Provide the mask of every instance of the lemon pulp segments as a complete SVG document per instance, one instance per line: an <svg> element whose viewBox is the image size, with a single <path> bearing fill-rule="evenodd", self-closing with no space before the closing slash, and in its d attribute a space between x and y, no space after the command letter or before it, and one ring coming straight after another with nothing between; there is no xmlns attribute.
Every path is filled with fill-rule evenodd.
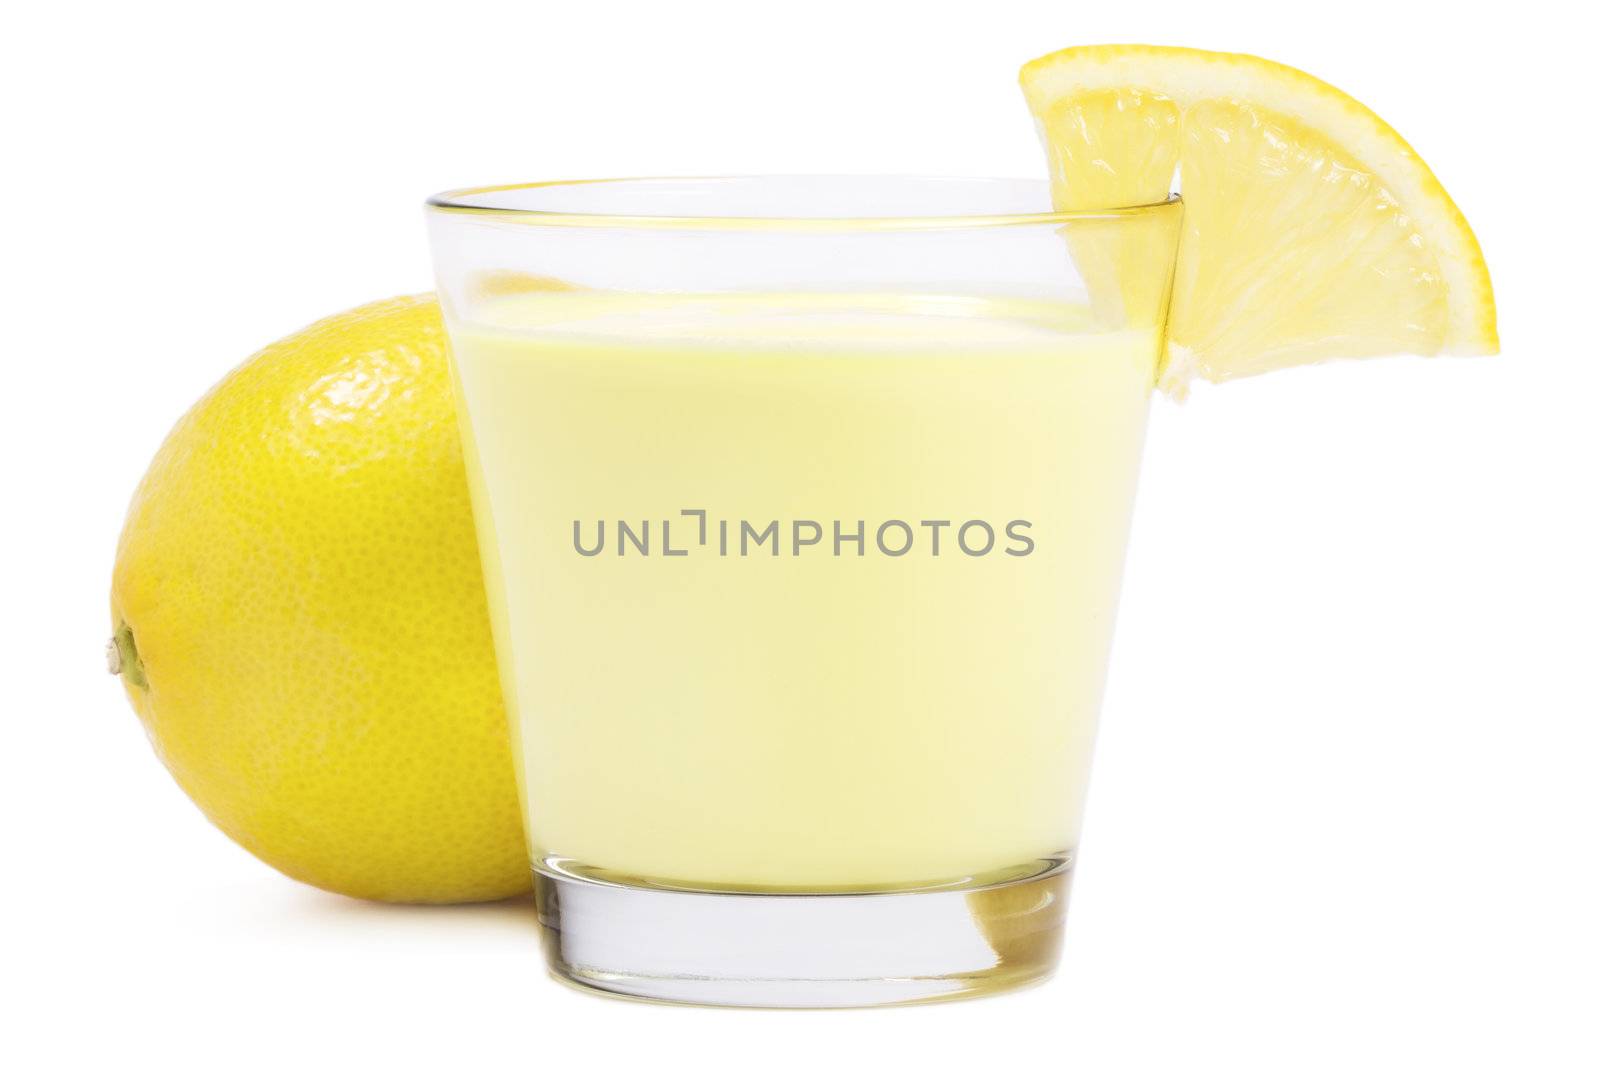
<svg viewBox="0 0 1600 1067"><path fill-rule="evenodd" d="M1056 206L1068 210L1151 202L1164 197L1180 174L1186 217L1175 278L1163 388L1181 394L1192 376L1221 381L1331 358L1392 354L1490 353L1498 350L1492 290L1480 248L1466 221L1427 166L1395 131L1353 98L1298 70L1250 56L1145 46L1069 48L1026 64L1020 80L1049 152Z"/></svg>

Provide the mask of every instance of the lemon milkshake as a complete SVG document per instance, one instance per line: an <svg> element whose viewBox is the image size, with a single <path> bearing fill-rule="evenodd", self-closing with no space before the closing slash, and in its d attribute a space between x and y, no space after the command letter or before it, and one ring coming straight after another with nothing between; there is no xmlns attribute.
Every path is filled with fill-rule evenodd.
<svg viewBox="0 0 1600 1067"><path fill-rule="evenodd" d="M681 297L551 293L498 299L453 340L473 496L536 861L628 883L786 892L854 891L1016 877L1061 862L1074 846L1158 342L1154 329L1094 330L1086 309L1058 303L906 295Z"/></svg>
<svg viewBox="0 0 1600 1067"><path fill-rule="evenodd" d="M584 985L644 998L720 1004L829 1007L935 999L1008 988L1049 975L1057 958L1149 395L1332 358L1495 351L1497 343L1490 279L1475 238L1433 174L1379 117L1322 81L1255 57L1137 46L1066 49L1027 64L1020 79L1051 161L1048 184L959 179L652 179L490 187L436 197L431 218L500 670L509 705L547 960L554 973Z"/></svg>

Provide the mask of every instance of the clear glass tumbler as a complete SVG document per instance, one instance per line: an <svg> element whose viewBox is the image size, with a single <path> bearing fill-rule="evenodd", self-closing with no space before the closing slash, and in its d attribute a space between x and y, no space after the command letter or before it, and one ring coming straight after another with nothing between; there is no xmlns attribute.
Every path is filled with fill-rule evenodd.
<svg viewBox="0 0 1600 1067"><path fill-rule="evenodd" d="M627 996L714 1004L836 1006L947 998L1008 988L1048 976L1057 957L1149 399L1156 376L1181 212L1178 201L1088 213L1052 213L1045 183L971 179L776 177L555 183L462 190L430 200L431 239L451 343L462 433L549 962L558 977Z"/></svg>

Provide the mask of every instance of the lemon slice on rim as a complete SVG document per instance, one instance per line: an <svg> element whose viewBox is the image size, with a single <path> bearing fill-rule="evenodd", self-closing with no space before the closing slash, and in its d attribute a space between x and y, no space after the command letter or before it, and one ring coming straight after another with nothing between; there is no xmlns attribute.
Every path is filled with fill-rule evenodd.
<svg viewBox="0 0 1600 1067"><path fill-rule="evenodd" d="M1221 381L1329 359L1395 354L1486 354L1498 351L1493 294L1482 252L1467 222L1428 167L1390 125L1348 95L1298 70L1252 56L1153 46L1092 46L1066 49L1032 61L1021 72L1022 87L1047 145L1056 207L1069 210L1154 202L1166 198L1178 174L1185 210L1161 387L1180 396L1194 376Z"/></svg>

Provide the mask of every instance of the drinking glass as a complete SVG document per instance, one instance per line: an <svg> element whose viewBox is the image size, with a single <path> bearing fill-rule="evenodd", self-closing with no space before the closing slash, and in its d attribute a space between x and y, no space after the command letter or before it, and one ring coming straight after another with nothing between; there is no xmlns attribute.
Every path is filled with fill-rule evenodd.
<svg viewBox="0 0 1600 1067"><path fill-rule="evenodd" d="M1094 212L1053 213L1044 182L934 178L759 177L562 182L460 190L432 198L428 215L476 522L548 961L558 978L631 997L728 1005L843 1006L948 998L1003 989L1047 977L1057 959L1150 394L1157 372L1182 207L1178 201Z"/></svg>

